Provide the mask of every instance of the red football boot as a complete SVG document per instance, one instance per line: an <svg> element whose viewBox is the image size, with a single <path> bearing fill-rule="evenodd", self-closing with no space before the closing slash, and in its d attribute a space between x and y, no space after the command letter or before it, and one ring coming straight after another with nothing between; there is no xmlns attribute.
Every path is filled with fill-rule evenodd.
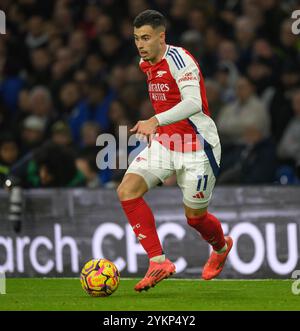
<svg viewBox="0 0 300 331"><path fill-rule="evenodd" d="M231 237L227 236L226 235L225 240L227 244L227 248L225 252L220 254L217 253L213 251L203 269L202 274L202 278L206 280L209 280L214 278L220 274L223 269L225 263L228 255L233 245L233 241Z"/></svg>
<svg viewBox="0 0 300 331"><path fill-rule="evenodd" d="M149 288L153 287L158 283L164 279L168 278L173 274L177 271L176 270L175 266L170 260L166 259L163 263L161 263L150 261L150 264L147 272L144 278L138 283L136 285L134 289L139 292L143 291L143 290L147 291Z"/></svg>

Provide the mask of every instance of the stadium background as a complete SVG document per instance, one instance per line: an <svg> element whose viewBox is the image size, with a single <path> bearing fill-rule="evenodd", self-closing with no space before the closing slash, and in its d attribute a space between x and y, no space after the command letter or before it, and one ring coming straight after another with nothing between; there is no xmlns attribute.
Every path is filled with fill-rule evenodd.
<svg viewBox="0 0 300 331"><path fill-rule="evenodd" d="M100 133L111 133L118 139L119 125L133 126L137 120L149 118L153 113L148 97L145 78L138 68L138 59L132 35L132 20L141 11L148 8L160 10L168 19L167 42L187 48L198 60L204 75L211 114L217 124L223 147L221 172L212 206L231 230L233 226L246 224L239 235L239 254L248 273L235 268L231 260L225 277L289 277L291 272L299 266L300 214L299 210L300 118L300 39L292 31L291 12L300 8L300 1L254 0L235 1L137 0L126 1L110 0L97 1L69 0L1 0L0 7L6 14L6 34L0 36L0 181L3 188L9 176L10 190L1 190L0 223L0 269L14 276L53 275L77 275L80 266L95 252L104 251L108 258L115 259L119 251L128 246L128 237L124 235L126 221L120 210L113 216L112 209L119 210L114 189L124 174L123 170L98 170L95 160L100 148L94 145ZM187 227L178 208L181 199L173 177L148 197L156 209L156 217L170 229L178 223L187 235L180 239L170 231L168 246L175 259L181 253L189 260L190 269L183 269L182 277L196 276L208 255L207 247L201 246L202 256L195 256L192 247L183 246L185 241L198 239ZM86 242L90 245L98 227L105 222L109 229L106 238L96 250L83 248ZM131 254L123 255L126 264L124 275L142 274L147 265L142 255L137 270L129 270ZM57 252L55 232L60 238L69 237L59 246L63 251L62 257ZM178 211L169 225L171 215L166 216L168 209ZM257 258L259 268L247 269ZM78 267L73 270L69 263L78 262ZM72 250L72 235L78 248ZM120 243L113 237L119 232ZM178 251L179 243L183 253Z"/></svg>

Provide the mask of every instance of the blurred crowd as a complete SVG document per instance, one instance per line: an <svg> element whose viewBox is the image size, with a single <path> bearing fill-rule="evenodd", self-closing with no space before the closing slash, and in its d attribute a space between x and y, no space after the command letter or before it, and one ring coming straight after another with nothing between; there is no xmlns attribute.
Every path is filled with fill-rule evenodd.
<svg viewBox="0 0 300 331"><path fill-rule="evenodd" d="M187 48L199 62L205 81L210 111L218 127L223 149L221 173L219 179L220 184L262 184L266 183L299 184L300 152L300 37L292 33L291 12L300 8L300 1L256 0L129 0L1 0L0 7L6 14L6 34L0 36L0 179L2 186L10 173L21 180L24 187L114 187L121 179L124 171L114 170L99 170L96 164L96 156L100 148L96 146L97 136L102 133L110 133L118 137L119 125L125 125L130 129L138 119L146 119L154 114L149 100L145 78L138 66L139 59L134 45L132 21L137 14L148 8L160 10L168 18L167 43ZM174 181L170 179L164 184L173 185Z"/></svg>

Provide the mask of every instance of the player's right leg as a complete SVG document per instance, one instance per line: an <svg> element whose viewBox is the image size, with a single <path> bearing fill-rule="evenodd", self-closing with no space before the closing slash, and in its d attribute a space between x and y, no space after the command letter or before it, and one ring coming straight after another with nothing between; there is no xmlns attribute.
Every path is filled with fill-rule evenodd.
<svg viewBox="0 0 300 331"><path fill-rule="evenodd" d="M148 255L150 261L149 268L145 276L135 287L135 291L143 291L155 286L160 281L168 277L175 272L175 267L172 262L166 259L160 242L157 233L154 216L151 209L143 198L143 196L147 191L172 174L171 169L165 169L157 166L160 162L159 157L161 148L159 142L154 142L151 146L151 153L148 153L148 147L140 153L130 165L120 185L117 190L120 201L124 211L138 239ZM150 154L153 155L153 162L147 162Z"/></svg>

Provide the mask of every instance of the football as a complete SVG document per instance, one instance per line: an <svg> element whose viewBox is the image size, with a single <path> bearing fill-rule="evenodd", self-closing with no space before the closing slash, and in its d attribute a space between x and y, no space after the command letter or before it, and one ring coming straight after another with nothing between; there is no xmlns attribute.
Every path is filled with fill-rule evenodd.
<svg viewBox="0 0 300 331"><path fill-rule="evenodd" d="M91 260L85 264L81 271L80 278L81 284L86 293L94 297L104 297L109 296L116 291L119 285L120 279L120 274L115 264L108 260L103 258L99 259L95 259Z"/></svg>

